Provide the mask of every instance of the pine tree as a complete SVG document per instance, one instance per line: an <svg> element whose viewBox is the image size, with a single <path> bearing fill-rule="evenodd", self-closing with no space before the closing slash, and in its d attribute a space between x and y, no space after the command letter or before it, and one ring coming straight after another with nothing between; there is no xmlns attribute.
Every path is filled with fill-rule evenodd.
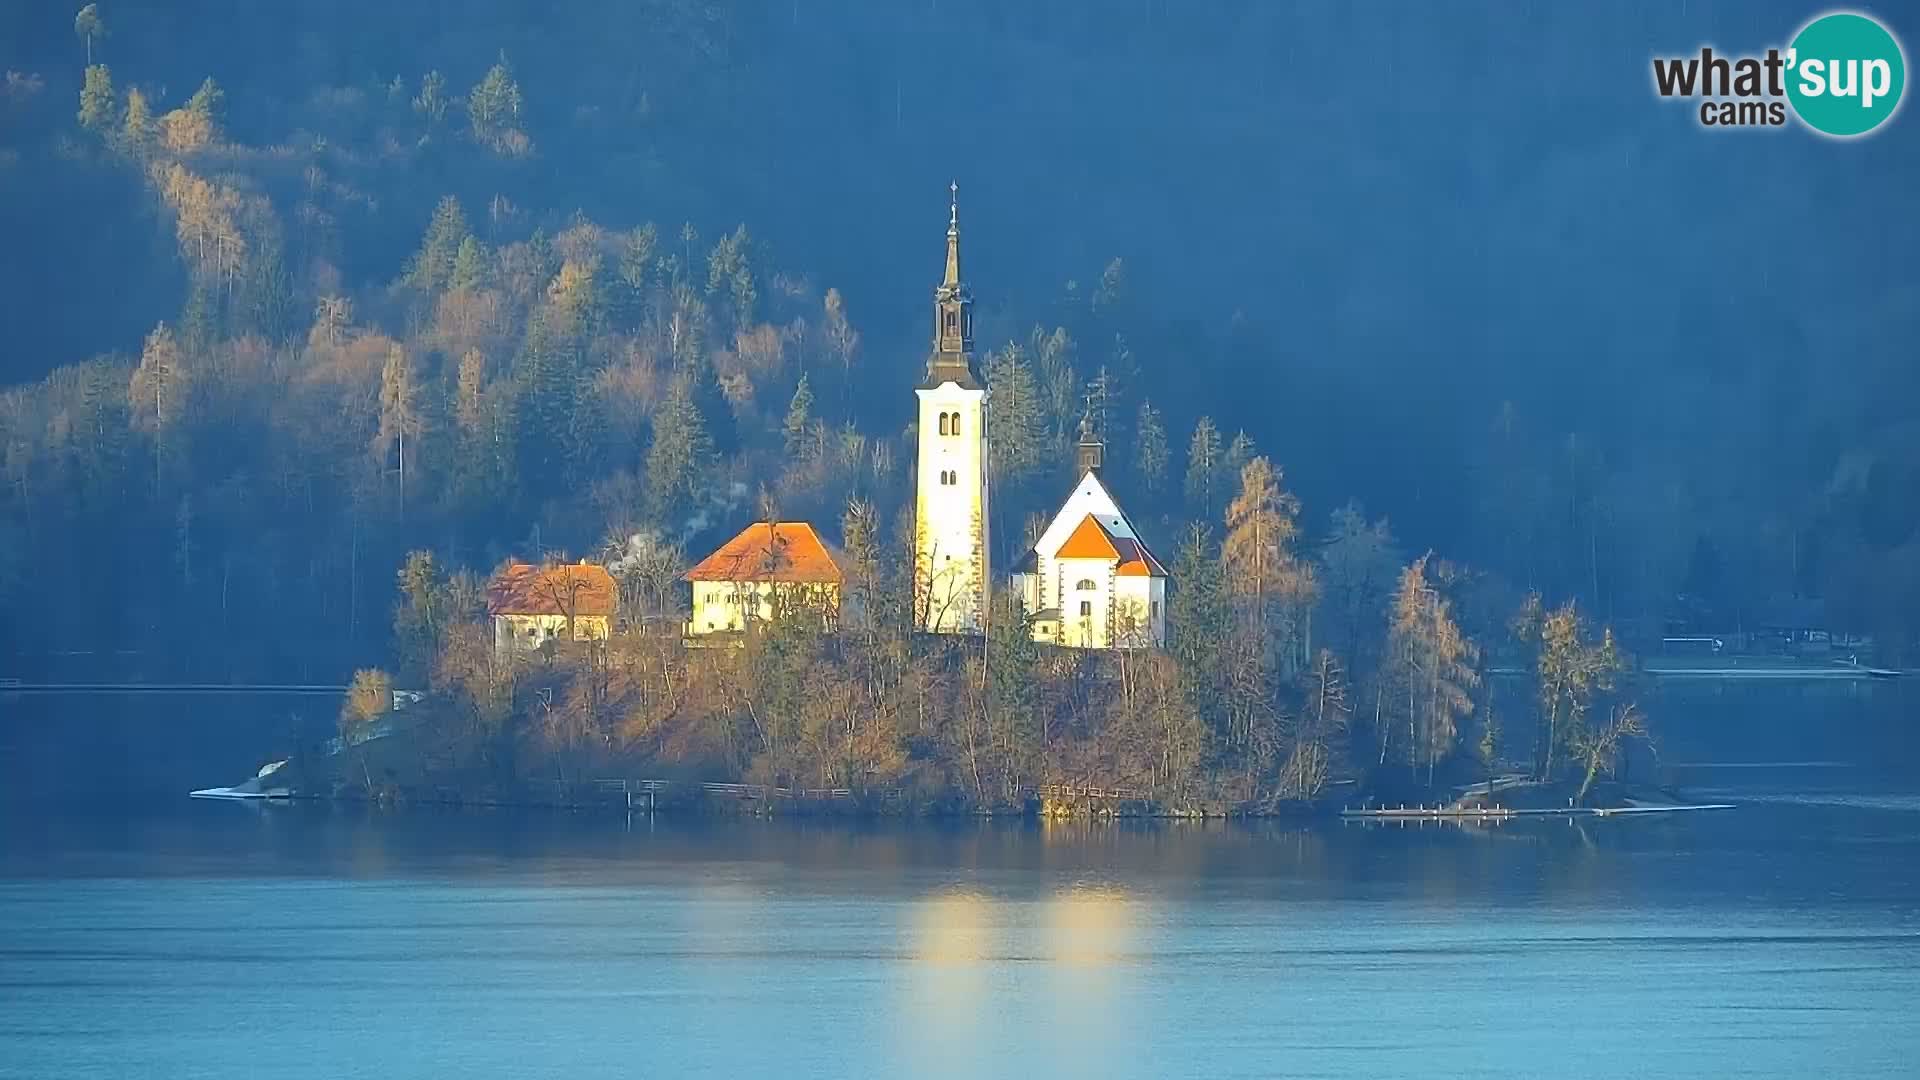
<svg viewBox="0 0 1920 1080"><path fill-rule="evenodd" d="M809 437L812 419L811 413L813 397L806 374L802 373L790 402L783 426L785 450L792 459L803 461L811 459L810 448L815 445Z"/></svg>
<svg viewBox="0 0 1920 1080"><path fill-rule="evenodd" d="M478 141L496 149L503 147L518 121L523 102L520 86L515 79L503 53L499 60L474 87L468 96L468 113L473 134Z"/></svg>
<svg viewBox="0 0 1920 1080"><path fill-rule="evenodd" d="M476 237L469 235L461 239L449 271L448 288L455 291L479 288L485 283L487 268L487 256L481 244Z"/></svg>
<svg viewBox="0 0 1920 1080"><path fill-rule="evenodd" d="M464 243L472 237L459 200L449 194L440 200L424 235L421 247L409 267L408 282L429 293L448 284L453 278L455 264Z"/></svg>
<svg viewBox="0 0 1920 1080"><path fill-rule="evenodd" d="M1143 400L1136 419L1134 468L1142 489L1150 496L1158 496L1166 486L1170 452L1166 432L1159 413L1150 402Z"/></svg>
<svg viewBox="0 0 1920 1080"><path fill-rule="evenodd" d="M1202 519L1212 519L1217 505L1217 491L1222 461L1221 436L1210 417L1202 416L1198 420L1188 448L1185 493L1190 507Z"/></svg>
<svg viewBox="0 0 1920 1080"><path fill-rule="evenodd" d="M1016 344L1011 344L988 357L984 373L993 405L993 435L988 444L989 468L996 484L1004 483L1016 487L1029 479L1038 469L1047 446L1043 408L1026 351Z"/></svg>
<svg viewBox="0 0 1920 1080"><path fill-rule="evenodd" d="M77 121L83 129L98 135L106 135L115 125L115 106L116 100L109 69L105 64L91 64L86 68Z"/></svg>
<svg viewBox="0 0 1920 1080"><path fill-rule="evenodd" d="M76 15L74 26L76 35L85 41L86 55L86 63L90 69L93 65L93 46L96 40L108 37L108 28L98 10L98 4L90 3L82 7Z"/></svg>
<svg viewBox="0 0 1920 1080"><path fill-rule="evenodd" d="M698 494L701 478L713 454L713 445L688 376L677 377L654 419L653 438L646 458L646 476L650 508L656 520L669 520L689 499Z"/></svg>

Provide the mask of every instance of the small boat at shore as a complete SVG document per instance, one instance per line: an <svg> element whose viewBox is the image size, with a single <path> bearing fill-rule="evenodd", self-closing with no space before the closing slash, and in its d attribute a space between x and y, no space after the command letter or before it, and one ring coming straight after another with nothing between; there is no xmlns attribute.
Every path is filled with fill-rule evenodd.
<svg viewBox="0 0 1920 1080"><path fill-rule="evenodd" d="M193 798L233 800L286 800L292 797L291 790L283 784L273 784L270 779L286 765L285 759L264 765L255 776L237 785L194 790L188 794Z"/></svg>

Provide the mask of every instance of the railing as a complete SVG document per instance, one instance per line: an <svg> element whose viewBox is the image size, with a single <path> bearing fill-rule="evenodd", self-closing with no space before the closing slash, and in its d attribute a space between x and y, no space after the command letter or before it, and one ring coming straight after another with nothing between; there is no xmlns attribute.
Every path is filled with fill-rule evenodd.
<svg viewBox="0 0 1920 1080"><path fill-rule="evenodd" d="M1043 786L1038 790L1042 797L1051 800L1072 800L1076 799L1128 801L1142 801L1148 797L1143 791L1127 788L1056 784Z"/></svg>

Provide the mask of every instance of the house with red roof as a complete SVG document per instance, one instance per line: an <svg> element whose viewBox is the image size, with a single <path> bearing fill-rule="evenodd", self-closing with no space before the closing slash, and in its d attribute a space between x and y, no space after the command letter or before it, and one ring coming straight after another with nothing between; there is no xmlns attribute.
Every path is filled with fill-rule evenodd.
<svg viewBox="0 0 1920 1080"><path fill-rule="evenodd" d="M843 558L806 522L760 522L750 525L684 574L692 589L692 616L686 627L690 638L741 631L752 621L769 620L803 612L819 616L830 623L837 617L844 580Z"/></svg>
<svg viewBox="0 0 1920 1080"><path fill-rule="evenodd" d="M1156 647L1165 645L1168 572L1147 546L1100 477L1104 448L1088 421L1083 421L1076 459L1080 479L1042 535L1016 567L1014 575L1037 640L1073 647L1096 649Z"/></svg>
<svg viewBox="0 0 1920 1080"><path fill-rule="evenodd" d="M486 595L488 613L493 622L495 647L500 652L533 651L553 640L604 641L609 637L617 605L617 591L613 578L605 567L582 562L544 567L515 561L504 566L489 582Z"/></svg>

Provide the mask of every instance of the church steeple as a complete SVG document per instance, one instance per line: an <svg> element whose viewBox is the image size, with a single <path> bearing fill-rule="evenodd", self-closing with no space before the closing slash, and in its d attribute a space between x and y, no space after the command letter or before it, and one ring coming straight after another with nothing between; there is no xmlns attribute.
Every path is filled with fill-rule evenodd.
<svg viewBox="0 0 1920 1080"><path fill-rule="evenodd" d="M935 333L925 386L930 388L951 380L966 388L978 388L981 384L972 369L972 298L970 290L961 277L957 201L957 182L950 185L950 214L943 279L935 293Z"/></svg>
<svg viewBox="0 0 1920 1080"><path fill-rule="evenodd" d="M1092 400L1090 395L1087 409L1080 422L1075 461L1075 472L1080 475L1099 470L1103 466L1104 448L1103 438L1096 429L1093 418Z"/></svg>

